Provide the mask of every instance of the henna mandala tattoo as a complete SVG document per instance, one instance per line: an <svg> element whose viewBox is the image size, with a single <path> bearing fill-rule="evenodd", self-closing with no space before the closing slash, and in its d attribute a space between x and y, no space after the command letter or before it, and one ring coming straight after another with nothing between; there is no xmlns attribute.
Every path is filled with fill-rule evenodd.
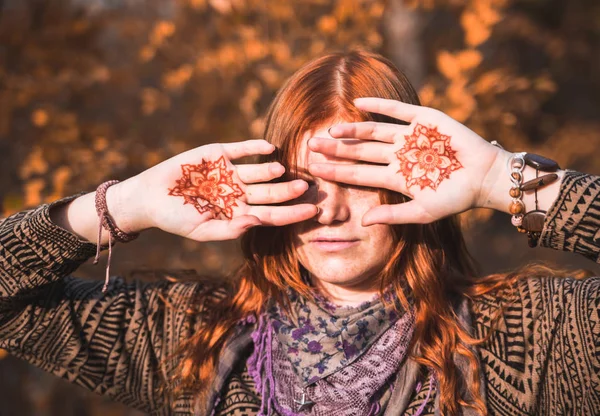
<svg viewBox="0 0 600 416"><path fill-rule="evenodd" d="M407 180L407 187L409 188L414 185L419 185L421 189L429 187L435 190L443 180L449 178L451 172L459 169L463 167L455 156L455 152L450 146L450 136L439 133L436 127L426 127L418 123L411 135L405 135L406 142L402 148L395 153L400 162L400 169L398 172L403 174Z"/></svg>
<svg viewBox="0 0 600 416"><path fill-rule="evenodd" d="M233 213L232 207L237 206L236 199L240 197L244 194L239 185L235 183L232 178L233 171L227 171L225 159L222 155L216 162L207 161L203 159L201 164L196 165L188 164L182 165L182 170L183 176L176 181L177 186L169 190L169 195L184 197L184 204L193 204L196 209L201 213L209 211L213 212L216 218L222 215L231 220Z"/></svg>

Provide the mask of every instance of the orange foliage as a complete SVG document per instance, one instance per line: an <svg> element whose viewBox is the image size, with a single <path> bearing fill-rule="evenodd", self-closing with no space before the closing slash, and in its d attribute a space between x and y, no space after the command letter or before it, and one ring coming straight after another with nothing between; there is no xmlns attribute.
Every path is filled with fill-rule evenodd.
<svg viewBox="0 0 600 416"><path fill-rule="evenodd" d="M0 148L5 151L0 168L0 216L83 190L91 190L108 178L125 179L173 155L206 143L259 137L264 129L266 107L286 78L306 62L329 51L362 48L393 54L404 49L406 41L381 28L393 4L410 7L419 47L403 59L419 63L419 90L423 104L441 109L490 140L498 140L507 150L536 152L558 160L563 166L599 174L595 156L600 145L600 87L592 75L600 73L600 35L597 30L600 13L597 0L566 0L548 8L545 2L522 0L180 0L176 2L153 0L132 3L127 10L103 8L106 2L16 2L9 8L0 4ZM236 264L236 245L203 245L158 234L121 249L128 253L115 260L115 270L141 265L164 268L195 268L211 274ZM493 264L495 256L523 257L502 235L473 246L491 248L484 254L487 263ZM489 211L476 210L463 216L467 227L495 220ZM98 271L82 268L81 275L99 275Z"/></svg>
<svg viewBox="0 0 600 416"><path fill-rule="evenodd" d="M0 35L10 61L20 63L8 69L0 63L0 77L8 88L0 91L0 110L0 138L18 137L18 156L8 163L7 169L19 172L20 183L3 184L11 201L2 201L3 214L84 189L89 189L106 178L129 176L173 154L173 149L181 150L207 142L255 137L262 131L262 115L270 99L285 79L305 62L328 51L359 47L377 49L384 40L376 30L384 10L384 1L340 0L336 1L284 2L276 0L186 0L178 2L167 15L160 1L144 3L144 12L118 15L57 2L40 11L26 5L3 14ZM29 33L22 21L35 13L45 15L36 31ZM184 146L169 146L174 140Z"/></svg>

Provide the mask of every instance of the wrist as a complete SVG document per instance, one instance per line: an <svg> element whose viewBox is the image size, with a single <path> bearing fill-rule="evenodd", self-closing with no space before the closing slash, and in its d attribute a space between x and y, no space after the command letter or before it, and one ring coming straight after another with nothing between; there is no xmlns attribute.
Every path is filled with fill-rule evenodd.
<svg viewBox="0 0 600 416"><path fill-rule="evenodd" d="M510 174L509 161L514 154L506 151L502 149L498 149L498 154L490 171L484 181L484 185L487 180L487 186L482 186L482 193L485 197L481 201L479 206L492 209L509 214L509 208L512 201L509 191L514 186L511 180ZM564 175L564 170L559 170L555 172L559 178L554 182L537 190L537 209L543 211L547 211L551 206L558 196L562 179ZM525 212L536 210L535 195L535 190L523 192L522 197L523 204L525 205ZM530 166L526 165L523 171L523 183L536 178L536 169ZM539 176L546 174L547 172L540 171Z"/></svg>
<svg viewBox="0 0 600 416"><path fill-rule="evenodd" d="M503 149L496 148L497 153L493 163L487 174L486 174L482 183L479 200L477 201L476 206L482 208L488 208L503 212L508 212L509 205L512 199L509 194L509 190L513 186L510 177L510 172L508 168L509 160L514 154Z"/></svg>
<svg viewBox="0 0 600 416"><path fill-rule="evenodd" d="M145 206L139 197L137 181L137 175L124 181L111 186L106 190L106 201L108 212L113 219L117 227L126 233L131 234L139 233L151 227L147 219Z"/></svg>

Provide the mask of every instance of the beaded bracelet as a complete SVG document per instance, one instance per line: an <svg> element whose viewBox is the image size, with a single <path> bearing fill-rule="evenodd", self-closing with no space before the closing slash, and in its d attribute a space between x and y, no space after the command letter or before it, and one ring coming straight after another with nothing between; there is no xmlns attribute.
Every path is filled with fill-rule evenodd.
<svg viewBox="0 0 600 416"><path fill-rule="evenodd" d="M95 197L95 205L99 220L99 224L96 255L93 264L98 264L101 246L101 237L103 228L109 232L108 257L106 269L105 282L101 292L105 293L108 289L110 274L110 263L111 265L113 239L116 241L124 243L134 240L140 235L137 233L129 234L118 228L109 213L106 201L106 192L109 187L119 182L118 180L111 180L100 184L96 190Z"/></svg>
<svg viewBox="0 0 600 416"><path fill-rule="evenodd" d="M520 191L522 192L534 190L535 199L535 209L526 213L522 219L522 223L517 228L519 232L527 233L528 237L528 243L530 247L536 247L542 232L546 216L546 211L540 210L538 204L538 189L546 186L556 181L559 176L555 173L550 173L540 177L539 174L540 170L548 172L555 172L560 169L558 163L552 160L536 154L526 153L524 157L525 164L536 169L536 177L520 185Z"/></svg>
<svg viewBox="0 0 600 416"><path fill-rule="evenodd" d="M524 157L527 153L521 152L513 155L508 162L510 174L510 179L513 185L509 192L512 200L509 206L509 211L512 215L511 222L516 228L521 226L525 211L525 205L522 198L521 186L523 182L523 171L525 167L525 161Z"/></svg>
<svg viewBox="0 0 600 416"><path fill-rule="evenodd" d="M546 215L546 211L540 210L538 204L538 189L542 188L556 181L559 176L555 173L550 173L539 177L539 171L554 172L560 169L558 163L552 160L536 154L521 152L513 154L508 162L508 168L513 186L509 191L510 196L512 200L509 206L509 211L512 215L511 222L519 232L527 233L528 237L528 243L530 247L536 247L542 232ZM534 191L535 199L535 209L527 212L522 197L525 191ZM523 183L523 172L526 165L534 168L536 172L536 178ZM496 141L490 143L502 149L504 148Z"/></svg>

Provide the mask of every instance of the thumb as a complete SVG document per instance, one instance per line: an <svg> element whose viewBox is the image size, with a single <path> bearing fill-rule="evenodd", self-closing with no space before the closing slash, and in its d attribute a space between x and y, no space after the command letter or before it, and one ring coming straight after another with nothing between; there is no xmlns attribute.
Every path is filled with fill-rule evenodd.
<svg viewBox="0 0 600 416"><path fill-rule="evenodd" d="M362 222L363 227L375 224L406 224L413 223L422 224L432 222L434 219L428 214L422 208L415 200L412 200L407 202L393 205L382 205L372 208L363 215Z"/></svg>
<svg viewBox="0 0 600 416"><path fill-rule="evenodd" d="M238 237L245 233L249 229L262 224L258 217L251 215L243 215L233 219L229 222L228 231L229 236L233 239Z"/></svg>

